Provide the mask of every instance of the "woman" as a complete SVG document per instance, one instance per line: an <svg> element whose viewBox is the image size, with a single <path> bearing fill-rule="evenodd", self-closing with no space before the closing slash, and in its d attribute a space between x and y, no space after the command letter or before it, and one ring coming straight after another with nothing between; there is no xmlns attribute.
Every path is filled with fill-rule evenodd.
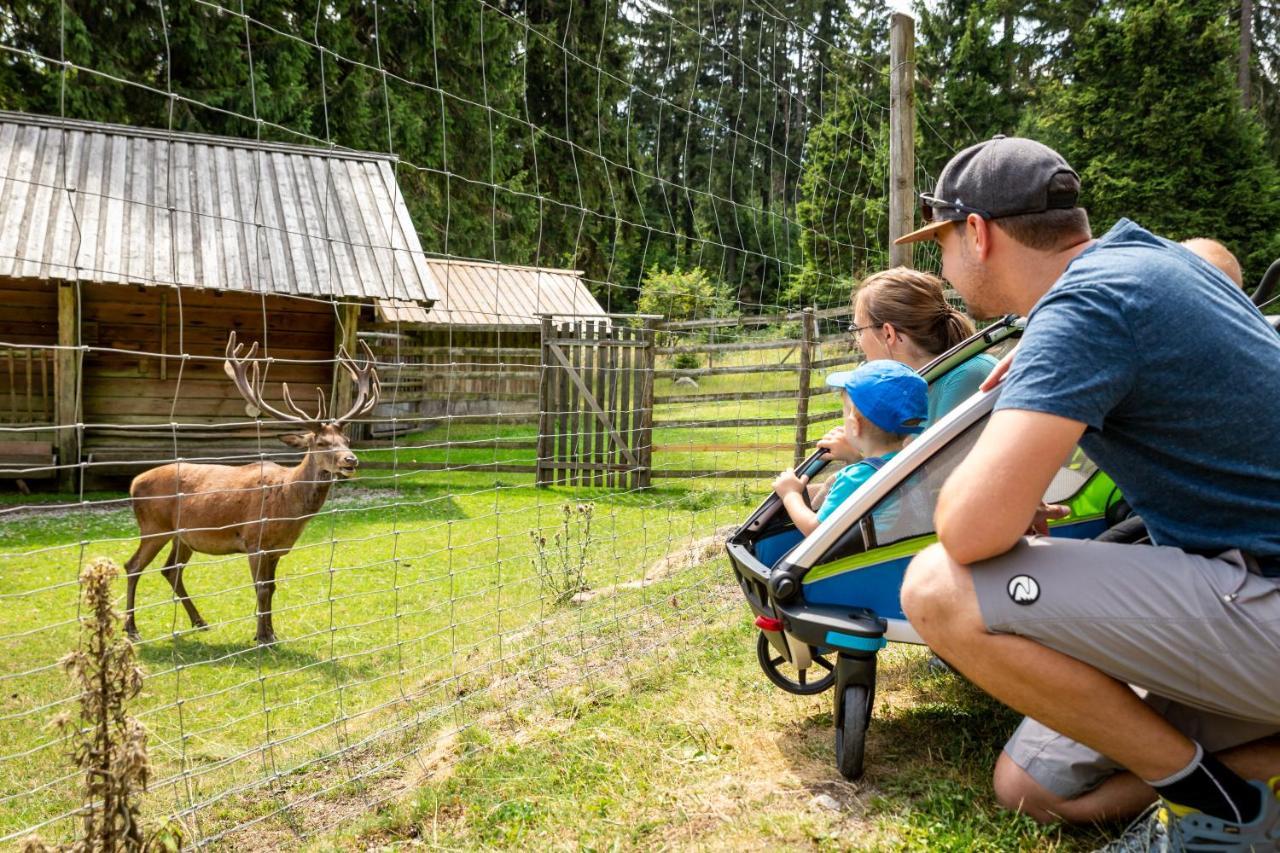
<svg viewBox="0 0 1280 853"><path fill-rule="evenodd" d="M870 275L856 290L854 298L854 321L851 331L857 344L869 360L892 359L918 370L975 332L974 326L966 316L945 300L943 280L934 275L901 266ZM977 391L997 361L992 356L981 354L953 369L930 386L928 420L931 424ZM844 441L842 428L836 427L818 442L818 446L828 450L833 458L851 461L857 458L856 451Z"/></svg>

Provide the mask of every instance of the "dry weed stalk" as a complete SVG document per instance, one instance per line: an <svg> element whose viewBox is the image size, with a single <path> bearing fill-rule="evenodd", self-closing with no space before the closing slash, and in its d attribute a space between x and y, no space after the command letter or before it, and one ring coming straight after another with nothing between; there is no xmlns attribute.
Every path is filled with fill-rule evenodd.
<svg viewBox="0 0 1280 853"><path fill-rule="evenodd" d="M560 530L555 533L551 542L537 530L530 531L530 536L535 548L533 566L538 576L543 595L551 600L553 604L562 604L571 601L575 596L589 589L586 579L586 564L592 541L591 524L595 505L591 503L563 504Z"/></svg>
<svg viewBox="0 0 1280 853"><path fill-rule="evenodd" d="M120 615L112 603L111 585L120 568L110 559L96 558L80 575L82 591L81 646L63 658L60 664L80 689L78 713L67 712L56 717L54 723L68 739L70 757L84 772L81 813L83 836L68 846L51 847L34 835L23 843L24 852L67 850L77 853L107 853L153 849L176 849L181 840L169 826L147 840L142 829L137 795L145 791L150 771L144 725L126 713L126 703L138 695L143 685L143 672L136 662L133 646L119 633Z"/></svg>

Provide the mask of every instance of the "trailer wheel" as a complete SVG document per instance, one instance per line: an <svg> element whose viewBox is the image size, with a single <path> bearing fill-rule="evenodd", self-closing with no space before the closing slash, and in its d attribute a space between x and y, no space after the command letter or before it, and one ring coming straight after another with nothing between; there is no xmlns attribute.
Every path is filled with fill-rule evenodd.
<svg viewBox="0 0 1280 853"><path fill-rule="evenodd" d="M835 681L835 668L833 662L814 650L812 655L814 667L807 669L799 670L790 665L786 660L770 643L764 632L759 632L757 643L757 653L758 661L767 678L776 686L789 693L797 695L816 695L831 688ZM821 674L815 679L811 679L811 671L815 667Z"/></svg>
<svg viewBox="0 0 1280 853"><path fill-rule="evenodd" d="M835 751L837 767L842 776L852 781L862 776L866 734L871 712L871 691L866 685L852 685L845 688L841 710L836 719L835 742Z"/></svg>

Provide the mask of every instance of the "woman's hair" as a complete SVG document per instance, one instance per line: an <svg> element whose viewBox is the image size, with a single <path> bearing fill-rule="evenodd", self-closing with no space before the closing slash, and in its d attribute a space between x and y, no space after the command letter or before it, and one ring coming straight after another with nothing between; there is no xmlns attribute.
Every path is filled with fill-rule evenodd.
<svg viewBox="0 0 1280 853"><path fill-rule="evenodd" d="M871 323L892 325L924 352L931 355L938 355L972 335L975 330L971 320L945 300L943 281L937 276L900 266L870 275L855 291L855 305L860 304Z"/></svg>

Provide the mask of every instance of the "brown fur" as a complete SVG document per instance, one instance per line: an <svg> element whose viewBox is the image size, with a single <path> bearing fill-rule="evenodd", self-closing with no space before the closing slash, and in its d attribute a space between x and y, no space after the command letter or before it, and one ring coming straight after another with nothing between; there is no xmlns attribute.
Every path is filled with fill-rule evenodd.
<svg viewBox="0 0 1280 853"><path fill-rule="evenodd" d="M129 494L143 541L126 565L127 576L126 630L133 639L139 638L134 621L135 591L140 574L169 541L175 542L162 572L195 628L206 626L188 595L181 574L193 551L213 555L247 554L257 595L257 642L274 643L271 609L278 560L289 552L310 519L322 508L335 476L351 476L358 464L339 425L328 424L309 434L282 436L285 443L308 450L300 464L291 468L267 461L238 466L185 463L168 464L142 473L133 480Z"/></svg>
<svg viewBox="0 0 1280 853"><path fill-rule="evenodd" d="M348 419L370 413L380 397L380 388L372 351L362 342L366 361L357 366L340 346L337 363L348 372L355 386L355 400L348 413L326 422L324 395L319 388L317 414L311 415L294 404L287 385L282 390L288 412L277 409L264 401L256 341L242 358L235 331L230 332L223 369L247 402L259 411L306 428L306 433L280 436L287 445L307 451L300 464L291 468L266 461L239 466L184 463L167 464L140 474L131 484L132 507L142 535L139 547L126 564L127 584L126 632L133 641L139 639L134 616L136 587L141 573L170 540L174 545L162 572L195 628L206 627L184 587L182 571L193 552L217 555L244 553L248 556L257 599L257 642L265 644L275 643L271 612L277 562L291 549L312 516L324 505L334 476L351 477L359 464L341 427Z"/></svg>

